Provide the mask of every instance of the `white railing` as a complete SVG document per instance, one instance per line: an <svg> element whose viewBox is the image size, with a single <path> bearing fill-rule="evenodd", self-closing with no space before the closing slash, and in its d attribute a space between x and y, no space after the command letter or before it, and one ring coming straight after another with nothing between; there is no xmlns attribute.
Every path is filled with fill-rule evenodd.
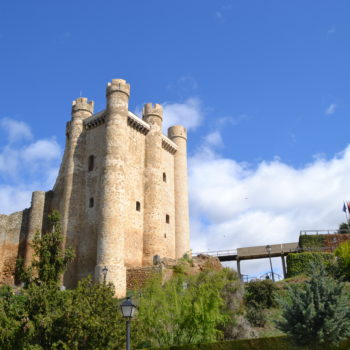
<svg viewBox="0 0 350 350"><path fill-rule="evenodd" d="M197 256L201 254L206 255L218 257L223 256L237 255L237 250L235 249L231 250L226 250L214 251L200 252L192 253L193 256Z"/></svg>
<svg viewBox="0 0 350 350"><path fill-rule="evenodd" d="M337 229L330 229L326 230L302 230L300 231L300 235L304 235L311 234L309 235L316 234L314 235L325 234L338 234L339 232L339 230Z"/></svg>

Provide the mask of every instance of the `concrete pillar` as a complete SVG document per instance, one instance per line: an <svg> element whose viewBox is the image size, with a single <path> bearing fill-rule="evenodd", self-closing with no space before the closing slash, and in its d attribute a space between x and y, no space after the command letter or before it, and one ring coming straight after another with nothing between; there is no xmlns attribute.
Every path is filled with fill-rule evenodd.
<svg viewBox="0 0 350 350"><path fill-rule="evenodd" d="M81 97L72 102L72 116L71 121L67 123L66 142L63 170L63 189L61 205L60 209L62 216L62 229L65 241L64 243L66 247L73 247L78 254L79 237L79 233L81 229L82 221L82 213L84 202L83 194L84 190L83 174L84 172L84 148L82 144L83 120L93 115L94 103L86 98ZM76 263L78 259L76 258L70 265L64 277L64 285L68 287L74 287L76 283L77 268Z"/></svg>
<svg viewBox="0 0 350 350"><path fill-rule="evenodd" d="M31 245L35 235L38 232L42 233L45 202L45 191L36 191L32 193L31 207L29 212L28 231L26 242L24 259L25 263L25 266L29 266L32 261L34 251Z"/></svg>
<svg viewBox="0 0 350 350"><path fill-rule="evenodd" d="M237 263L237 269L238 275L240 279L241 281L242 279L241 270L240 265L240 261L238 257L236 261Z"/></svg>
<svg viewBox="0 0 350 350"><path fill-rule="evenodd" d="M150 130L146 136L145 155L145 176L144 199L144 227L143 250L143 266L152 265L154 255L164 256L164 239L163 226L166 220L166 214L163 209L162 204L162 187L163 183L162 176L162 131L163 109L161 105L157 104L153 105L151 103L144 105L143 114L143 118L150 126Z"/></svg>
<svg viewBox="0 0 350 350"><path fill-rule="evenodd" d="M124 254L125 238L124 233L125 229L126 207L125 178L125 166L127 154L127 148L128 142L127 131L128 106L130 91L130 86L125 80L119 79L114 79L108 84L106 93L107 97L107 108L105 142L105 154L102 164L102 168L99 227L97 241L97 263L95 269L95 279L101 282L104 281L103 270L106 266L108 270L106 277L106 281L114 284L117 297L123 297L126 293L126 270L124 264Z"/></svg>
<svg viewBox="0 0 350 350"><path fill-rule="evenodd" d="M175 232L176 258L181 258L185 253L189 252L190 248L189 223L189 214L188 191L187 157L187 130L182 126L173 126L168 129L168 136L178 147L177 151L174 156L175 200Z"/></svg>
<svg viewBox="0 0 350 350"><path fill-rule="evenodd" d="M287 270L286 268L285 257L283 253L281 256L282 263L283 273L284 278L287 278Z"/></svg>

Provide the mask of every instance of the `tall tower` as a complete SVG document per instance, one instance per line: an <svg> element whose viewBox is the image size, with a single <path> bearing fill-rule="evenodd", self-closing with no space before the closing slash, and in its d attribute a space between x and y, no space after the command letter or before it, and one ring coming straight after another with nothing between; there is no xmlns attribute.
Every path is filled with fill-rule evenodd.
<svg viewBox="0 0 350 350"><path fill-rule="evenodd" d="M173 126L168 129L168 136L178 147L176 154L175 152L174 167L175 189L175 230L176 258L180 258L190 250L189 229L189 214L188 191L187 157L187 130L182 126Z"/></svg>
<svg viewBox="0 0 350 350"><path fill-rule="evenodd" d="M116 292L119 297L124 296L126 292L126 270L124 264L125 222L126 214L125 171L128 139L127 137L128 107L130 92L130 86L125 80L119 79L113 79L111 83L108 83L106 94L107 98L106 122L104 159L102 160L101 181L100 221L99 226L97 242L97 258L95 272L95 278L100 281L103 281L103 270L105 266L108 270L106 277L106 281L111 281L116 287Z"/></svg>
<svg viewBox="0 0 350 350"><path fill-rule="evenodd" d="M81 97L72 102L72 108L71 121L67 124L65 152L63 162L63 191L61 201L59 205L59 209L62 215L63 223L63 234L65 238L65 243L66 247L72 247L78 250L79 238L83 213L82 211L84 199L82 195L84 192L84 151L83 138L82 134L84 129L83 125L84 119L92 116L94 109L94 101L88 101L88 98ZM71 287L76 284L77 280L76 276L77 272L77 258L69 267L64 277L64 286Z"/></svg>
<svg viewBox="0 0 350 350"><path fill-rule="evenodd" d="M152 264L153 256L162 254L162 242L164 241L162 227L165 220L165 216L162 209L162 173L161 169L162 163L162 131L163 109L161 105L148 103L144 106L143 113L143 120L150 125L150 130L146 136L145 145L145 180L144 201L145 205L144 214L144 228L143 251L143 265L148 265Z"/></svg>

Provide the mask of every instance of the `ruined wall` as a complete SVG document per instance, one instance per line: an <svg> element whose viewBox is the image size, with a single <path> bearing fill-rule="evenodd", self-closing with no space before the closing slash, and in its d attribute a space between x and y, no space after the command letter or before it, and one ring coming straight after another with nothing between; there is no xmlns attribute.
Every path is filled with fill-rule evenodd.
<svg viewBox="0 0 350 350"><path fill-rule="evenodd" d="M21 254L22 256L25 249L29 215L29 210L25 208L25 210L8 215L0 215L0 282L10 284L14 284L14 277L16 260Z"/></svg>

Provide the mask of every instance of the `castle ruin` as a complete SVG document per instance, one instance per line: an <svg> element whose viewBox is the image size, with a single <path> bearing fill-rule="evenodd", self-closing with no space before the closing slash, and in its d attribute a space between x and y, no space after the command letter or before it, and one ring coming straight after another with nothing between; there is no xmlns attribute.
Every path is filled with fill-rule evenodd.
<svg viewBox="0 0 350 350"><path fill-rule="evenodd" d="M162 132L163 110L160 104L145 104L142 120L128 110L130 91L130 85L123 79L113 79L107 86L106 92L107 100L106 109L94 115L94 103L86 98L79 98L73 101L71 118L66 127L66 143L63 158L57 179L52 191L45 192L39 191L33 192L31 208L9 215L0 215L0 273L3 281L7 282L13 277L15 260L19 256L23 256L26 264L30 263L32 256L31 241L37 231L45 232L47 215L52 209L56 209L62 214L62 227L66 245L75 248L76 258L65 274L63 284L68 287L74 287L79 279L92 274L97 281L104 281L104 267L108 268L105 281L114 283L117 296L124 296L126 291L126 268L151 266L155 255L173 259L179 258L189 251L189 218L187 176L187 130L181 126L171 126L166 137Z"/></svg>

